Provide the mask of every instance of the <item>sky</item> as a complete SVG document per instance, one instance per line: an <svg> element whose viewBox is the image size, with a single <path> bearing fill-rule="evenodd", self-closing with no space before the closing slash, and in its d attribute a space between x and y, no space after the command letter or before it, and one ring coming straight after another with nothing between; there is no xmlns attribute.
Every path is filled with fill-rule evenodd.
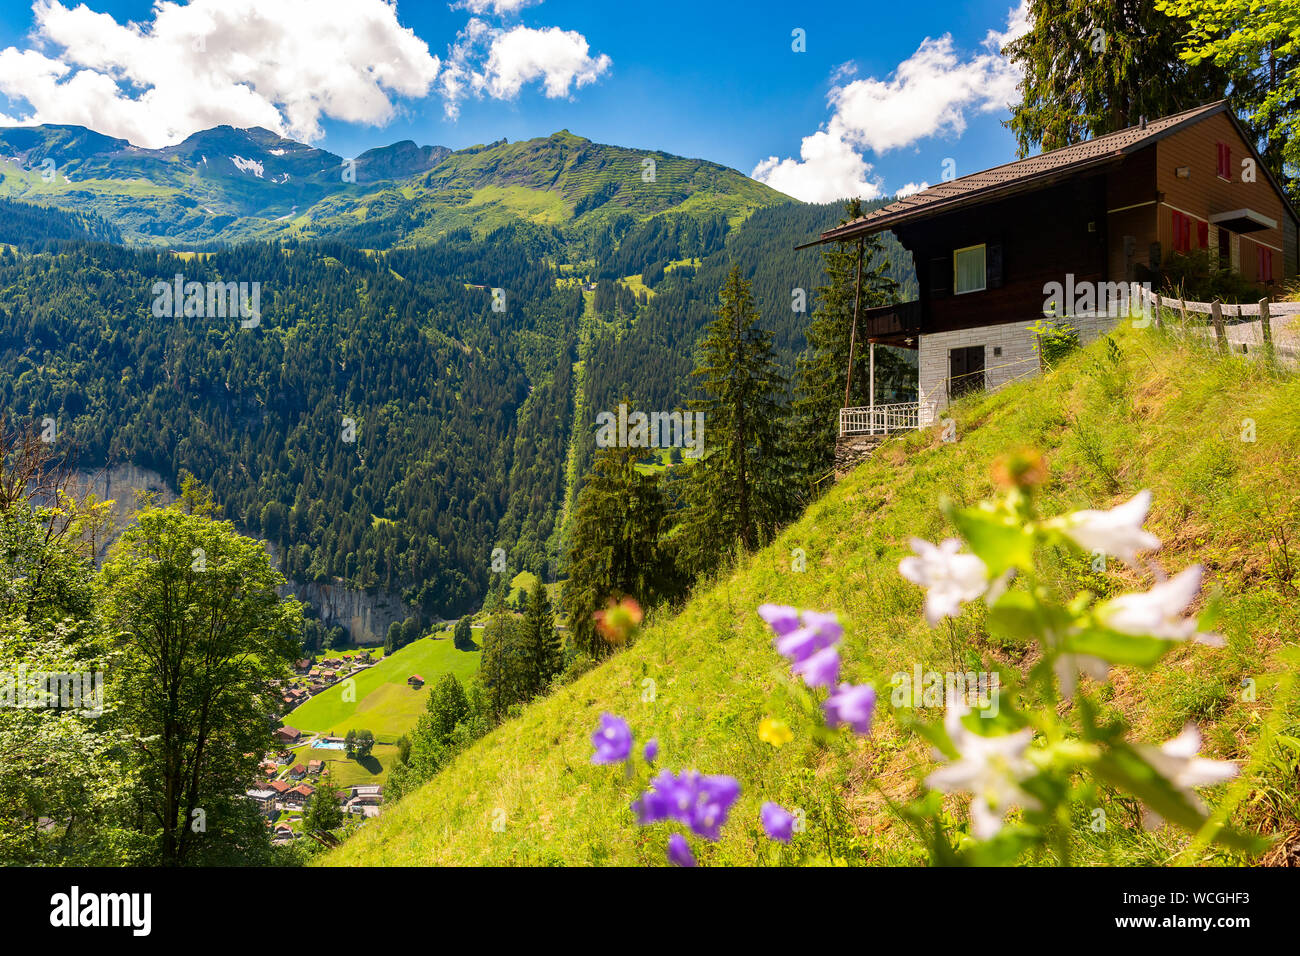
<svg viewBox="0 0 1300 956"><path fill-rule="evenodd" d="M1025 29L1024 0L798 3L763 0L588 0L193 0L189 3L136 0L11 2L0 8L0 125L71 123L155 149L215 125L262 126L346 157L399 140L458 148L505 138L514 141L566 130L595 141L718 161L807 202L896 195L1015 159L1014 140L1002 124L1017 97L1017 72L998 50Z"/></svg>

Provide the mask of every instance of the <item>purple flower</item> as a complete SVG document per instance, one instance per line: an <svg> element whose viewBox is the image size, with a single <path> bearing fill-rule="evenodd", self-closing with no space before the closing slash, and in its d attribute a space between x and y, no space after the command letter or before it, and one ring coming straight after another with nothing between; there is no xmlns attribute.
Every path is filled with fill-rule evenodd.
<svg viewBox="0 0 1300 956"><path fill-rule="evenodd" d="M650 786L631 807L640 825L644 825L671 820L683 823L698 835L711 840L718 840L720 828L725 823L732 805L740 794L740 785L734 778L723 775L703 776L694 771L686 771L677 776L664 769L651 782Z"/></svg>
<svg viewBox="0 0 1300 956"><path fill-rule="evenodd" d="M777 804L769 801L763 803L760 813L762 824L768 837L773 840L786 843L791 841L793 834L794 816Z"/></svg>
<svg viewBox="0 0 1300 956"><path fill-rule="evenodd" d="M844 683L823 704L828 725L834 727L848 723L856 733L865 735L870 733L876 695L874 688L870 684L853 685Z"/></svg>
<svg viewBox="0 0 1300 956"><path fill-rule="evenodd" d="M591 736L595 751L592 757L592 764L604 764L617 763L628 759L632 745L632 734L625 720L609 713L602 713L598 730Z"/></svg>
<svg viewBox="0 0 1300 956"><path fill-rule="evenodd" d="M653 764L657 756L659 747L657 738L653 738L645 744L643 754L645 761L650 764Z"/></svg>
<svg viewBox="0 0 1300 956"><path fill-rule="evenodd" d="M798 628L800 623L798 610L790 606L771 604L763 604L758 609L758 613L775 633L780 636L788 633Z"/></svg>
<svg viewBox="0 0 1300 956"><path fill-rule="evenodd" d="M843 634L843 627L839 622L836 614L811 611L805 611L801 613L804 626L814 630L821 634L831 643L839 641Z"/></svg>
<svg viewBox="0 0 1300 956"><path fill-rule="evenodd" d="M836 647L830 646L816 652L802 661L795 664L791 668L793 673L801 677L810 688L821 687L831 688L838 680L840 667L840 657Z"/></svg>
<svg viewBox="0 0 1300 956"><path fill-rule="evenodd" d="M667 858L670 863L682 867L695 867L697 863L689 845L684 836L678 833L674 833L669 837L667 851Z"/></svg>
<svg viewBox="0 0 1300 956"><path fill-rule="evenodd" d="M800 663L817 652L833 645L836 642L824 633L807 627L801 627L786 635L776 638L774 643L778 653L796 663Z"/></svg>

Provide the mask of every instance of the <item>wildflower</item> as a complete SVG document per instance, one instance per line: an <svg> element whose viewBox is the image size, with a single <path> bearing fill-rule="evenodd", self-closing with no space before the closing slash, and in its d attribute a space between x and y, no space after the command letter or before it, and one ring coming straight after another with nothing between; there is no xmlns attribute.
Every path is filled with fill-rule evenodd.
<svg viewBox="0 0 1300 956"><path fill-rule="evenodd" d="M1085 550L1115 555L1131 566L1135 566L1137 552L1159 548L1160 540L1142 527L1149 510L1152 496L1150 490L1143 490L1127 502L1107 511L1087 510L1077 512L1061 520L1059 524L1063 532Z"/></svg>
<svg viewBox="0 0 1300 956"><path fill-rule="evenodd" d="M769 744L775 748L779 748L793 739L793 732L785 722L771 717L766 717L760 722L758 734L760 740Z"/></svg>
<svg viewBox="0 0 1300 956"><path fill-rule="evenodd" d="M1146 593L1122 595L1103 604L1098 609L1098 618L1106 627L1123 633L1142 636L1152 636L1179 641L1190 639L1213 646L1223 646L1224 641L1219 635L1199 633L1195 619L1183 616L1199 591L1202 572L1201 565L1193 565L1166 581L1155 585Z"/></svg>
<svg viewBox="0 0 1300 956"><path fill-rule="evenodd" d="M775 803L770 801L763 803L760 812L760 818L765 832L770 839L781 842L789 843L793 837L794 816Z"/></svg>
<svg viewBox="0 0 1300 956"><path fill-rule="evenodd" d="M1202 742L1200 734L1195 724L1187 723L1179 736L1162 744L1158 749L1147 745L1139 745L1138 749L1151 765L1187 798L1190 803L1203 813L1207 811L1205 805L1193 788L1218 784L1234 778L1240 770L1234 762L1208 759L1197 756ZM1148 810L1143 822L1149 826L1160 820L1159 816Z"/></svg>
<svg viewBox="0 0 1300 956"><path fill-rule="evenodd" d="M616 645L624 644L635 632L643 620L643 613L638 603L632 597L626 597L617 602L611 598L605 610L595 612L593 616L597 630L610 643Z"/></svg>
<svg viewBox="0 0 1300 956"><path fill-rule="evenodd" d="M698 835L711 840L718 840L720 827L725 823L731 807L740 792L740 785L734 778L723 775L703 776L694 771L686 771L679 775L664 770L651 781L650 786L631 807L640 825L672 820L685 824Z"/></svg>
<svg viewBox="0 0 1300 956"><path fill-rule="evenodd" d="M843 628L835 614L812 611L799 612L793 608L768 604L760 607L759 612L775 633L774 643L779 653L797 663L801 662L817 652L836 643L842 638Z"/></svg>
<svg viewBox="0 0 1300 956"><path fill-rule="evenodd" d="M800 626L800 619L798 610L791 606L771 604L762 604L758 609L758 613L774 632L780 636L787 634L796 629Z"/></svg>
<svg viewBox="0 0 1300 956"><path fill-rule="evenodd" d="M876 701L876 692L870 684L853 685L844 683L823 704L828 726L836 727L843 723L850 725L855 733L866 735L870 733L874 708Z"/></svg>
<svg viewBox="0 0 1300 956"><path fill-rule="evenodd" d="M643 751L643 756L646 763L653 764L657 756L659 747L657 738L653 738L645 744Z"/></svg>
<svg viewBox="0 0 1300 956"><path fill-rule="evenodd" d="M595 751L592 757L592 764L605 764L616 763L626 760L631 752L632 742L632 734L625 720L609 713L602 713L599 727L591 737Z"/></svg>
<svg viewBox="0 0 1300 956"><path fill-rule="evenodd" d="M791 669L793 673L801 677L810 688L821 687L831 688L838 680L841 661L837 647L831 646L819 651L800 662L793 665Z"/></svg>
<svg viewBox="0 0 1300 956"><path fill-rule="evenodd" d="M670 863L682 867L696 867L697 863L688 843L681 834L675 833L669 837L667 851L667 858Z"/></svg>
<svg viewBox="0 0 1300 956"><path fill-rule="evenodd" d="M967 730L960 720L969 710L960 704L950 704L945 719L945 728L959 755L958 759L932 772L926 779L927 786L945 793L965 792L972 794L971 809L972 831L977 839L989 839L1000 830L1006 812L1013 804L1038 809L1038 801L1019 787L1019 782L1035 774L1036 770L1024 755L1033 735L1033 728L1026 728L1013 734L986 738Z"/></svg>
<svg viewBox="0 0 1300 956"><path fill-rule="evenodd" d="M961 542L956 538L946 539L938 546L914 537L910 543L917 555L905 557L899 564L899 573L906 579L926 588L925 616L932 628L944 617L959 615L961 603L973 600L984 594L988 587L988 569L977 555L959 553Z"/></svg>

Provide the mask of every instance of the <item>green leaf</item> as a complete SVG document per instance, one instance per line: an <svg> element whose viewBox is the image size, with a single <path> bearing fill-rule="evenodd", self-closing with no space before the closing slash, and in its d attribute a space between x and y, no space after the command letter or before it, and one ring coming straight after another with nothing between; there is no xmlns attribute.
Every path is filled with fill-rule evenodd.
<svg viewBox="0 0 1300 956"><path fill-rule="evenodd" d="M1165 639L1147 636L1130 635L1099 627L1091 627L1071 635L1064 641L1068 652L1096 657L1113 664L1151 667L1172 648L1173 642Z"/></svg>
<svg viewBox="0 0 1300 956"><path fill-rule="evenodd" d="M1133 748L1125 744L1115 744L1092 765L1096 777L1136 797L1147 807L1167 821L1191 833L1199 831L1208 820L1187 798L1152 766ZM1223 827L1214 836L1215 842L1250 853L1259 852L1268 845L1267 841L1253 835Z"/></svg>
<svg viewBox="0 0 1300 956"><path fill-rule="evenodd" d="M960 510L950 508L948 516L974 553L983 560L992 578L996 578L1012 567L1027 571L1033 568L1034 537L1019 521L1009 514L977 508Z"/></svg>

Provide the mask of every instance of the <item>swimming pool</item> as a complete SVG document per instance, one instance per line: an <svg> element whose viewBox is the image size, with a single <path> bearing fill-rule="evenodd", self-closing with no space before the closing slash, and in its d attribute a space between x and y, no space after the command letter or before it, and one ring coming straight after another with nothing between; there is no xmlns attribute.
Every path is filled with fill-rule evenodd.
<svg viewBox="0 0 1300 956"><path fill-rule="evenodd" d="M311 746L314 749L322 749L341 750L345 749L345 744L342 740L322 739L314 740Z"/></svg>

